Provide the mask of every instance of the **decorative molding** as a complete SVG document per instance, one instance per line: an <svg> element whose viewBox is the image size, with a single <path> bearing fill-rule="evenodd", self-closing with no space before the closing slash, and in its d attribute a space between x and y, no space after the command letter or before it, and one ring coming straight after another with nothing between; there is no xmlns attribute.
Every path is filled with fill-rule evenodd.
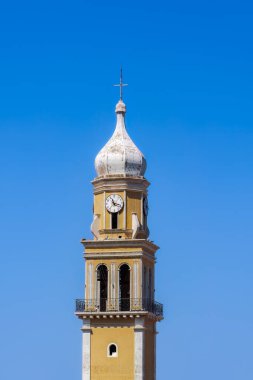
<svg viewBox="0 0 253 380"><path fill-rule="evenodd" d="M104 260L114 258L120 258L118 259L127 258L140 258L145 257L146 259L147 260L153 263L156 262L156 258L144 252L104 252L106 253L100 252L96 252L98 253L85 253L85 258L88 259L99 259Z"/></svg>
<svg viewBox="0 0 253 380"><path fill-rule="evenodd" d="M108 318L111 319L119 319L119 320L124 318L125 320L130 319L134 319L144 317L148 318L150 321L154 322L163 320L163 316L157 316L154 314L150 312L146 311L139 311L141 310L133 311L134 310L127 312L112 311L104 312L95 312L91 311L79 312L75 312L75 315L80 319L96 319L100 320ZM111 325L108 326L111 327Z"/></svg>
<svg viewBox="0 0 253 380"><path fill-rule="evenodd" d="M95 195L103 192L104 191L108 192L113 191L124 191L124 190L140 192L147 193L147 189L150 184L145 178L141 177L136 177L116 176L118 177L112 176L110 177L108 176L104 177L96 178L96 179L92 181L92 183L94 187L93 191Z"/></svg>
<svg viewBox="0 0 253 380"><path fill-rule="evenodd" d="M118 229L114 228L116 229L108 228L104 228L106 229L101 229L98 231L102 234L107 234L116 233L114 234L123 233L132 233L132 229L116 228ZM103 241L102 239L99 241Z"/></svg>
<svg viewBox="0 0 253 380"><path fill-rule="evenodd" d="M115 248L113 247L120 248L131 248L136 247L141 248L146 251L150 253L154 253L160 248L151 241L144 239L118 239L98 240L96 241L92 240L88 240L82 239L81 242L86 248L93 248L91 249L97 248L101 249L106 248Z"/></svg>
<svg viewBox="0 0 253 380"><path fill-rule="evenodd" d="M134 326L134 319L129 319L117 318L117 321L115 318L113 321L113 325L109 319L107 323L104 319L99 319L93 320L91 321L92 325L92 329L99 328L106 328L110 329L113 328L132 327Z"/></svg>

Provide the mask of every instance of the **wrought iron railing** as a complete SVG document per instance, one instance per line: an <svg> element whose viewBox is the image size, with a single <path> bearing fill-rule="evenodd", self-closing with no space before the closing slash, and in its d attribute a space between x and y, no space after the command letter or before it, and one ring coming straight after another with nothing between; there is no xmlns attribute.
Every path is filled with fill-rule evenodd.
<svg viewBox="0 0 253 380"><path fill-rule="evenodd" d="M95 312L93 313L102 312L117 312L130 311L128 312L146 311L150 312L158 316L163 316L163 306L162 304L150 299L134 298L108 299L102 298L97 300L95 299L76 299L76 312Z"/></svg>

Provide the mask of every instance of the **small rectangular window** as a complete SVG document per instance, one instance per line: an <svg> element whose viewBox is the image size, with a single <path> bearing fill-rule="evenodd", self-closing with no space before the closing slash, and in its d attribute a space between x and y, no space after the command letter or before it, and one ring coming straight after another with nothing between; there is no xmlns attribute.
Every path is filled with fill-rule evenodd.
<svg viewBox="0 0 253 380"><path fill-rule="evenodd" d="M118 227L118 213L112 213L111 216L111 228L113 229L117 229Z"/></svg>

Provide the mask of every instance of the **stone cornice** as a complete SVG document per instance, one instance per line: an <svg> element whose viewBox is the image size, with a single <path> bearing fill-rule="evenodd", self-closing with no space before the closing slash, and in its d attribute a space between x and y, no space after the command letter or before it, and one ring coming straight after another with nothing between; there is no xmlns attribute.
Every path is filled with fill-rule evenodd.
<svg viewBox="0 0 253 380"><path fill-rule="evenodd" d="M88 240L82 239L81 242L84 246L86 248L92 249L115 248L140 248L144 250L149 253L153 254L160 248L152 242L148 240L144 239L122 239L94 240Z"/></svg>
<svg viewBox="0 0 253 380"><path fill-rule="evenodd" d="M147 187L151 184L143 177L137 177L111 176L107 176L105 177L98 177L93 180L92 183L94 187L94 194L95 194L106 191L117 191L130 190L140 192L147 192Z"/></svg>
<svg viewBox="0 0 253 380"><path fill-rule="evenodd" d="M154 321L154 322L163 320L163 316L157 316L154 314L150 312L146 311L138 311L134 312L133 311L129 312L101 312L97 313L91 312L75 312L75 315L80 319L102 320L110 320L115 319L119 321L132 319L146 317L152 321Z"/></svg>
<svg viewBox="0 0 253 380"><path fill-rule="evenodd" d="M150 254L146 252L102 252L100 251L96 253L84 253L85 260L86 259L110 259L115 258L113 259L132 258L139 258L144 257L149 261L153 262L155 261L156 263L156 259L155 256Z"/></svg>

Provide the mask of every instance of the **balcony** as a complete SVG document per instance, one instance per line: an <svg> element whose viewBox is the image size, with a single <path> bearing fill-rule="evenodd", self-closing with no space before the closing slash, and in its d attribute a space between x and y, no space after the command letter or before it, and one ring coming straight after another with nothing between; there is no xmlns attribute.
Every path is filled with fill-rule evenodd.
<svg viewBox="0 0 253 380"><path fill-rule="evenodd" d="M125 312L129 313L148 312L153 314L160 319L164 318L163 317L163 304L147 299L136 298L108 299L101 298L100 300L92 299L76 299L76 314L85 313L110 313L114 312L118 313Z"/></svg>

